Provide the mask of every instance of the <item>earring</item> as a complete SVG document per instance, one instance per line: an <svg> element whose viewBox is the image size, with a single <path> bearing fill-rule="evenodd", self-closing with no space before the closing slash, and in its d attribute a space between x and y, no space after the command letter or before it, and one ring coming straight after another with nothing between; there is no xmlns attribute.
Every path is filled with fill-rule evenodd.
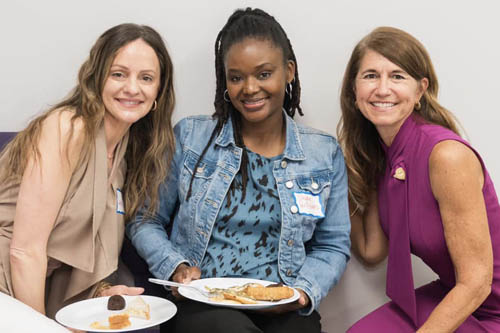
<svg viewBox="0 0 500 333"><path fill-rule="evenodd" d="M416 101L418 102L416 103L414 108L416 109L414 110L418 110L417 111L421 109L421 105L420 101Z"/></svg>
<svg viewBox="0 0 500 333"><path fill-rule="evenodd" d="M289 100L292 100L292 84L290 83L288 83L285 88L285 93L289 98Z"/></svg>
<svg viewBox="0 0 500 333"><path fill-rule="evenodd" d="M223 98L226 102L230 103L230 99L229 97L228 90L226 89L223 94ZM227 98L226 96L227 93Z"/></svg>
<svg viewBox="0 0 500 333"><path fill-rule="evenodd" d="M153 104L153 108L152 106L151 111L155 111L157 107L157 101L155 100Z"/></svg>

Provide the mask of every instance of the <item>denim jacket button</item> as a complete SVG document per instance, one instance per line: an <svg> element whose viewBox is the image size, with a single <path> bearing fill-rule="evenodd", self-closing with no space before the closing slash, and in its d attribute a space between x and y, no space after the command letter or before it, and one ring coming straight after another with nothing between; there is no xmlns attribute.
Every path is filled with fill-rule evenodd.
<svg viewBox="0 0 500 333"><path fill-rule="evenodd" d="M286 168L287 166L287 162L284 160L282 160L280 166L281 164L281 168Z"/></svg>
<svg viewBox="0 0 500 333"><path fill-rule="evenodd" d="M293 186L293 182L291 181L287 181L285 185L288 189L291 189Z"/></svg>
<svg viewBox="0 0 500 333"><path fill-rule="evenodd" d="M315 182L314 181L311 185L311 187L315 190L317 190L319 187L319 185Z"/></svg>
<svg viewBox="0 0 500 333"><path fill-rule="evenodd" d="M298 207L294 205L293 204L290 209L293 214L297 213L298 211Z"/></svg>
<svg viewBox="0 0 500 333"><path fill-rule="evenodd" d="M293 247L294 241L290 239L291 240L288 240L287 244L289 244L287 245L291 247L292 245Z"/></svg>
<svg viewBox="0 0 500 333"><path fill-rule="evenodd" d="M292 270L290 269L288 269L286 273L287 276L292 276Z"/></svg>
<svg viewBox="0 0 500 333"><path fill-rule="evenodd" d="M199 167L196 169L196 173L203 173L204 169L204 167Z"/></svg>

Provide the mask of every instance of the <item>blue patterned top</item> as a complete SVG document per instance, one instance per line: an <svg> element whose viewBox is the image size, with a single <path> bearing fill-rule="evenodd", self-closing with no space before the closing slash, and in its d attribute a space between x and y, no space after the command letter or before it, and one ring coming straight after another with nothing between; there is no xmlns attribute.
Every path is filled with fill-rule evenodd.
<svg viewBox="0 0 500 333"><path fill-rule="evenodd" d="M201 265L202 277L218 277L233 276L253 278L280 282L277 265L278 255L278 248L281 226L281 208L275 181L272 173L275 161L281 160L282 155L271 158L267 158L247 150L249 162L248 167L248 180L246 188L246 194L242 201L242 178L239 172L235 177L234 190L230 188L217 217L207 249Z"/></svg>

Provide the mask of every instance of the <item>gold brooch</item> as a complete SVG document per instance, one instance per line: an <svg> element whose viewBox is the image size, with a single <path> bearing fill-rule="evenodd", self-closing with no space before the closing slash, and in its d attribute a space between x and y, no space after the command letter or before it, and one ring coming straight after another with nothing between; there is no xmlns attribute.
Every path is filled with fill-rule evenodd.
<svg viewBox="0 0 500 333"><path fill-rule="evenodd" d="M394 174L393 177L400 180L405 180L406 176L404 169L401 167L400 167L396 169Z"/></svg>

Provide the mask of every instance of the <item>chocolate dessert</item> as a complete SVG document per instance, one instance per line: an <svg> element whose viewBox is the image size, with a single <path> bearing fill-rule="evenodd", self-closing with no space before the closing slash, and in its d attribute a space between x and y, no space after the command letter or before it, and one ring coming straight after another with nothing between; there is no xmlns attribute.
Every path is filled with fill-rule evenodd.
<svg viewBox="0 0 500 333"><path fill-rule="evenodd" d="M123 310L125 307L125 300L122 296L118 295L112 295L108 300L108 302L107 306L108 310Z"/></svg>

